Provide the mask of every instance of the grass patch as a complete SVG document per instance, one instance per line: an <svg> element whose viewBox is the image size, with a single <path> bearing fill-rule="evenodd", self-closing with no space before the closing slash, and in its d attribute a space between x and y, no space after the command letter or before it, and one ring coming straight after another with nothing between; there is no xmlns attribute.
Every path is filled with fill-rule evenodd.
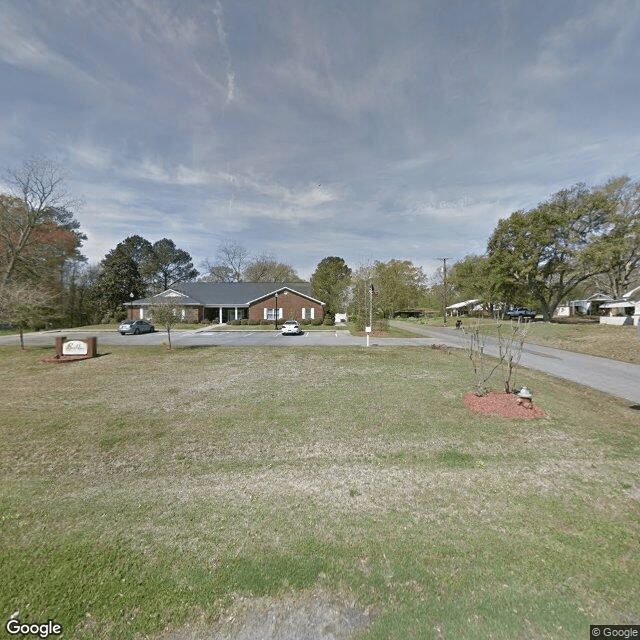
<svg viewBox="0 0 640 640"><path fill-rule="evenodd" d="M187 622L213 624L234 599L325 590L374 608L378 615L366 638L584 637L595 622L636 623L639 608L640 448L637 415L624 402L533 371L525 372L546 418L524 421L469 414L460 399L474 385L465 353L413 347L258 349L193 348L158 354L156 347L113 347L111 355L65 367L43 366L40 350L0 347L0 382L4 391L0 414L1 529L0 534L0 610L31 623L55 618L69 638L126 639L160 638L165 629L177 629Z"/></svg>

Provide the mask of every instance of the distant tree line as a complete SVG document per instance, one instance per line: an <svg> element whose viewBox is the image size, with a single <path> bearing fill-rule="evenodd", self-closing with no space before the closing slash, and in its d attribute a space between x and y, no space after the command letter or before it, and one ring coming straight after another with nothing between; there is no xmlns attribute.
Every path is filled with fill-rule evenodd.
<svg viewBox="0 0 640 640"><path fill-rule="evenodd" d="M376 261L353 269L339 256L327 256L320 261L310 279L314 297L324 302L327 316L346 311L360 328L393 317L400 312L442 309L447 303L476 298L488 303L534 306L549 320L562 300L598 288L618 298L640 281L640 183L621 176L593 189L581 184L559 191L533 209L516 211L498 223L490 237L485 255L469 255L451 265L447 274L442 267L430 278L409 260ZM239 243L228 239L219 245L214 259L205 261L202 276L194 266L190 254L165 237L153 243L137 234L126 238L109 251L98 265L89 265L80 250L86 239L74 214L80 203L68 194L64 168L46 159L35 159L7 172L5 179L11 191L0 194L0 320L12 322L21 328L50 322L68 326L122 319L126 313L125 302L159 293L178 281L233 282L301 282L294 268L267 253L253 255Z"/></svg>
<svg viewBox="0 0 640 640"><path fill-rule="evenodd" d="M273 256L265 253L254 256L241 244L232 240L228 240L221 243L218 247L214 261L206 260L204 266L206 272L201 281L206 282L299 282L303 279L297 274L292 266L279 261Z"/></svg>
<svg viewBox="0 0 640 640"><path fill-rule="evenodd" d="M571 295L585 295L598 289L618 298L640 281L640 183L620 176L592 189L580 184L559 191L533 209L515 211L508 218L500 220L490 238L485 255L470 255L453 265L449 276L450 298L468 299L479 298L485 301L536 307L546 320L550 320L559 305Z"/></svg>

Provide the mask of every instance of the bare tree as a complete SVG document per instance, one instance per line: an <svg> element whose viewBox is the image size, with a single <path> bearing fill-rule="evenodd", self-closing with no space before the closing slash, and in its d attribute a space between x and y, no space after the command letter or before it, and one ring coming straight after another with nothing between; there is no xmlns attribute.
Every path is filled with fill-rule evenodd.
<svg viewBox="0 0 640 640"><path fill-rule="evenodd" d="M47 159L35 159L24 163L20 168L7 171L7 180L13 192L10 196L4 195L0 198L0 239L2 246L2 260L0 278L0 291L5 287L19 267L24 265L30 254L31 245L36 241L35 229L46 222L50 222L72 232L80 226L74 219L71 210L80 203L68 194L65 184L65 173L59 165ZM79 240L82 235L77 234Z"/></svg>
<svg viewBox="0 0 640 640"><path fill-rule="evenodd" d="M530 323L529 319L518 318L517 323L510 326L511 331L504 335L501 330L502 325L498 323L498 335L499 357L502 367L505 393L513 393L515 390L515 374L519 364Z"/></svg>
<svg viewBox="0 0 640 640"><path fill-rule="evenodd" d="M299 282L302 280L291 266L277 261L273 256L266 254L262 254L251 261L245 268L243 274L243 279L247 282L276 282L280 283L289 282Z"/></svg>
<svg viewBox="0 0 640 640"><path fill-rule="evenodd" d="M174 301L165 297L160 296L156 296L154 302L150 307L150 313L154 323L164 327L166 329L168 338L168 350L172 350L171 337L171 330L180 320L176 306Z"/></svg>
<svg viewBox="0 0 640 640"><path fill-rule="evenodd" d="M485 352L486 342L486 336L481 330L479 322L477 320L473 327L466 332L467 340L467 354L470 360L474 374L476 395L481 396L486 395L488 390L486 385L489 380L495 371L501 364L501 359L489 365Z"/></svg>
<svg viewBox="0 0 640 640"><path fill-rule="evenodd" d="M464 333L467 341L467 354L471 362L475 380L475 393L479 396L486 395L488 381L499 368L502 372L505 393L513 393L515 389L514 379L528 332L529 322L519 320L515 326L509 323L509 330L503 331L503 322L497 321L496 325L497 333L498 358L489 362L485 354L486 337L477 319L474 325Z"/></svg>
<svg viewBox="0 0 640 640"><path fill-rule="evenodd" d="M250 255L248 250L237 242L232 240L226 240L218 246L216 257L213 264L206 262L205 265L209 272L204 280L223 282L241 282L243 279L243 273L248 261Z"/></svg>
<svg viewBox="0 0 640 640"><path fill-rule="evenodd" d="M202 282L234 282L234 272L230 267L213 263L207 259L202 262L199 266L206 273L201 279Z"/></svg>
<svg viewBox="0 0 640 640"><path fill-rule="evenodd" d="M24 330L28 323L37 320L47 308L51 306L56 296L41 288L21 283L8 283L0 291L0 318L18 326L19 330L21 349L24 349L24 340L23 336Z"/></svg>

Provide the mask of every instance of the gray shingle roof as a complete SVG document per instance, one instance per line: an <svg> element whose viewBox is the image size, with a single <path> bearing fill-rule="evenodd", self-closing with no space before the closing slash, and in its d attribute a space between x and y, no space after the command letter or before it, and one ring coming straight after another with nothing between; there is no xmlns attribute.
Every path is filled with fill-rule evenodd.
<svg viewBox="0 0 640 640"><path fill-rule="evenodd" d="M218 283L189 282L185 283L174 283L170 289L186 294L187 299L178 297L174 298L177 304L200 304L207 306L240 307L247 306L251 303L281 290L286 289L296 292L307 298L320 302L313 297L310 283L306 282L284 283ZM148 305L153 303L153 297L129 302L128 306Z"/></svg>

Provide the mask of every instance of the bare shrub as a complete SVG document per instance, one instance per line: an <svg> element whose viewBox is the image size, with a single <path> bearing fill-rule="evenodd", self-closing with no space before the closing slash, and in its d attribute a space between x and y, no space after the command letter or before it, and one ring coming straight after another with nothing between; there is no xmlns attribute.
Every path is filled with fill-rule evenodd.
<svg viewBox="0 0 640 640"><path fill-rule="evenodd" d="M496 362L488 361L486 355L486 348L487 336L481 329L481 325L477 320L465 334L467 341L467 353L473 368L475 393L480 396L484 395L488 392L487 383L497 370L501 370L505 393L512 393L514 389L514 379L527 335L529 322L519 319L516 325L509 324L509 331L505 331L503 323L499 320L496 321L498 357Z"/></svg>

